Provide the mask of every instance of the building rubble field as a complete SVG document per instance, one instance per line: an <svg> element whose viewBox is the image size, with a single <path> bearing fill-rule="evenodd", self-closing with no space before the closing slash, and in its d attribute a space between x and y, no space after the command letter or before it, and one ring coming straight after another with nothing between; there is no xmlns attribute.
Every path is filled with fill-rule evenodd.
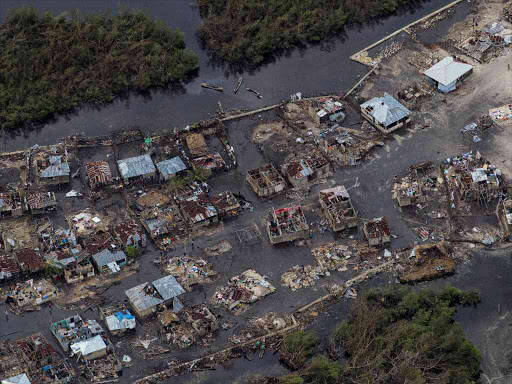
<svg viewBox="0 0 512 384"><path fill-rule="evenodd" d="M217 274L213 269L212 265L202 259L197 259L186 257L174 257L164 267L165 272L175 277L180 284L188 291L192 290L193 286L197 284L209 284L213 282Z"/></svg>
<svg viewBox="0 0 512 384"><path fill-rule="evenodd" d="M261 299L275 291L275 287L269 283L266 277L259 274L255 271L250 269L241 274L230 279L227 286L222 287L214 293L212 301L216 305L221 305L225 307L234 314L238 315L249 309L249 305Z"/></svg>

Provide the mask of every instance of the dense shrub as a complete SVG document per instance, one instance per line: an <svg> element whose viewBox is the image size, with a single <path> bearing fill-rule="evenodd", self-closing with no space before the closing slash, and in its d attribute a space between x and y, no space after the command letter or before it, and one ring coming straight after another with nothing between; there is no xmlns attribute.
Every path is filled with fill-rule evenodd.
<svg viewBox="0 0 512 384"><path fill-rule="evenodd" d="M146 13L120 9L116 16L102 15L81 16L76 10L68 15L55 16L49 13L38 14L34 8L26 7L10 11L4 23L0 25L0 110L0 128L11 128L28 121L42 120L56 112L63 112L86 102L102 103L111 101L116 93L130 89L141 90L181 80L198 68L197 56L185 49L183 34L169 29L162 22L154 22Z"/></svg>

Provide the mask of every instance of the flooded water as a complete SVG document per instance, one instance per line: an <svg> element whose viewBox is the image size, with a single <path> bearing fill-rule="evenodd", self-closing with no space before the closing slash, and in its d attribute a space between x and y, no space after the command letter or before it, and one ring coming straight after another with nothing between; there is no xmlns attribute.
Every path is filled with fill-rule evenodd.
<svg viewBox="0 0 512 384"><path fill-rule="evenodd" d="M337 93L348 90L362 74L367 73L367 68L350 60L350 55L399 28L449 3L452 0L432 0L413 9L368 25L349 29L344 36L327 44L314 46L307 49L297 49L262 66L256 70L233 75L228 68L216 63L202 47L196 33L201 21L194 0L131 0L120 2L130 7L145 10L155 18L184 32L187 48L195 52L199 58L200 70L197 76L182 87L154 90L145 94L129 94L118 98L106 107L87 106L66 116L61 116L35 129L1 133L2 150L14 150L37 144L50 144L65 136L81 133L91 136L99 135L128 127L139 127L146 131L157 131L162 128L179 127L213 116L220 101L225 109L255 108L276 103L299 91L306 95ZM77 8L84 14L110 11L115 12L119 2L115 0L68 0L64 1L48 0L2 0L0 4L0 20L4 20L9 9L24 5L31 5L42 11L49 11L56 14ZM202 89L199 82L207 82L224 87L224 93ZM459 4L454 18L460 19L468 13L469 5L464 2ZM243 88L235 95L232 91L239 76L244 76ZM245 91L245 86L252 87L262 93L263 99L257 99L254 94Z"/></svg>

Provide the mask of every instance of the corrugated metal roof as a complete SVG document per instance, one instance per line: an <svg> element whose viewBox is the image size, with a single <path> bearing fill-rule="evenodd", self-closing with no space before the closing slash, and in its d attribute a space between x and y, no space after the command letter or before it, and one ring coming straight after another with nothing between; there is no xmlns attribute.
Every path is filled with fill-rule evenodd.
<svg viewBox="0 0 512 384"><path fill-rule="evenodd" d="M163 161L156 164L159 171L166 180L170 176L187 169L186 165L184 163L180 157L174 157L174 158Z"/></svg>
<svg viewBox="0 0 512 384"><path fill-rule="evenodd" d="M118 160L118 165L121 175L125 179L145 175L156 172L155 166L150 156L147 154L139 156L125 159L121 160Z"/></svg>
<svg viewBox="0 0 512 384"><path fill-rule="evenodd" d="M100 252L94 255L93 258L97 265L100 268L112 262L125 261L126 259L126 254L122 251L118 251L114 253L112 252L108 249L105 249Z"/></svg>
<svg viewBox="0 0 512 384"><path fill-rule="evenodd" d="M156 280L151 283L144 283L125 291L125 293L136 310L140 312L156 306L168 300L176 297L186 292L173 276L166 276L157 280Z"/></svg>
<svg viewBox="0 0 512 384"><path fill-rule="evenodd" d="M146 293L146 287L150 285L150 284L146 282L125 291L125 293L136 310L142 312L159 304L163 303L163 300L157 296L149 295L151 294Z"/></svg>
<svg viewBox="0 0 512 384"><path fill-rule="evenodd" d="M396 122L405 117L409 116L411 112L404 106L389 94L385 92L383 97L377 97L372 99L367 102L362 104L361 107L365 109L369 107L373 107L371 111L368 111L370 115L374 117L376 121L385 126L388 126Z"/></svg>
<svg viewBox="0 0 512 384"><path fill-rule="evenodd" d="M326 189L320 191L320 195L321 194L329 196L332 195L336 196L340 196L348 200L349 196L349 195L345 187L341 185L338 186Z"/></svg>
<svg viewBox="0 0 512 384"><path fill-rule="evenodd" d="M62 156L50 156L49 161L50 165L46 168L40 172L40 177L45 178L51 178L61 176L69 176L70 172L70 168L68 163L62 161Z"/></svg>
<svg viewBox="0 0 512 384"><path fill-rule="evenodd" d="M423 73L432 79L445 86L447 86L461 77L472 69L471 65L454 61L453 57L446 57L430 68Z"/></svg>
<svg viewBox="0 0 512 384"><path fill-rule="evenodd" d="M12 377L3 379L1 382L1 384L31 384L31 383L27 375L28 374L23 373Z"/></svg>
<svg viewBox="0 0 512 384"><path fill-rule="evenodd" d="M101 336L98 335L90 339L81 341L71 344L71 349L73 352L73 354L81 353L81 355L86 357L91 354L95 352L100 351L107 348L107 346Z"/></svg>
<svg viewBox="0 0 512 384"><path fill-rule="evenodd" d="M481 30L491 35L494 35L499 33L506 29L505 28L501 23L495 22L487 25Z"/></svg>
<svg viewBox="0 0 512 384"><path fill-rule="evenodd" d="M153 281L153 285L155 288L165 301L178 296L186 292L185 291L184 288L179 284L174 276L169 275L155 281Z"/></svg>

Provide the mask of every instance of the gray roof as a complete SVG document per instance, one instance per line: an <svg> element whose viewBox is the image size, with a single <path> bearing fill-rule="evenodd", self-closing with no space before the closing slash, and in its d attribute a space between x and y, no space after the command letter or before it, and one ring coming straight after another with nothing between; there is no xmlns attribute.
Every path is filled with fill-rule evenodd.
<svg viewBox="0 0 512 384"><path fill-rule="evenodd" d="M153 281L153 285L160 295L162 296L163 300L168 300L178 296L186 292L185 291L184 288L179 284L174 276L169 275L159 279L155 281Z"/></svg>
<svg viewBox="0 0 512 384"><path fill-rule="evenodd" d="M372 111L368 111L369 114L374 117L376 121L385 126L388 126L396 122L405 117L409 116L411 112L404 106L389 94L385 92L383 97L376 97L362 104L361 108L365 109L368 107L373 107Z"/></svg>
<svg viewBox="0 0 512 384"><path fill-rule="evenodd" d="M156 172L155 166L150 156L147 154L139 156L125 159L121 160L118 160L118 165L121 175L125 179L140 176Z"/></svg>
<svg viewBox="0 0 512 384"><path fill-rule="evenodd" d="M26 373L23 373L18 375L3 379L1 382L3 384L31 384L31 383Z"/></svg>
<svg viewBox="0 0 512 384"><path fill-rule="evenodd" d="M446 57L430 68L423 73L432 79L445 86L449 85L461 77L466 73L472 70L472 66L468 64L457 62L454 61L453 57Z"/></svg>
<svg viewBox="0 0 512 384"><path fill-rule="evenodd" d="M184 163L180 157L174 157L174 158L163 161L156 164L159 171L166 180L170 176L187 169L186 165Z"/></svg>
<svg viewBox="0 0 512 384"><path fill-rule="evenodd" d="M40 177L46 178L50 178L60 176L69 176L70 172L70 168L68 162L62 162L62 156L50 156L50 165L46 168L40 172Z"/></svg>
<svg viewBox="0 0 512 384"><path fill-rule="evenodd" d="M97 266L100 268L112 262L124 261L126 260L126 256L124 252L122 251L118 251L114 253L109 250L110 249L106 249L94 255L93 258Z"/></svg>
<svg viewBox="0 0 512 384"><path fill-rule="evenodd" d="M144 311L186 292L181 285L176 280L174 276L166 276L153 282L152 284L156 291L161 297L146 293L145 289L150 283L144 283L125 291L125 293L136 310L140 311Z"/></svg>

